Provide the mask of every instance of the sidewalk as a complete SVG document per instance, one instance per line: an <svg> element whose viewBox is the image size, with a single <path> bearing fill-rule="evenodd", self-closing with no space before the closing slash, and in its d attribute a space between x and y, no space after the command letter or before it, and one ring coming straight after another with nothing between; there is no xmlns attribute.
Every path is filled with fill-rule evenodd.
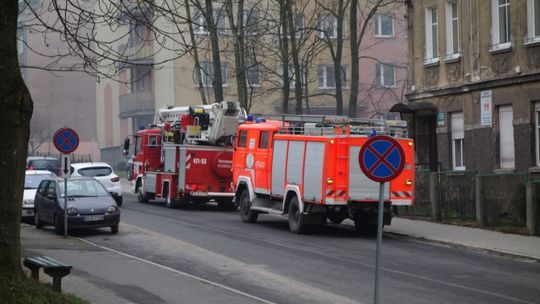
<svg viewBox="0 0 540 304"><path fill-rule="evenodd" d="M540 261L540 237L534 236L526 236L504 233L482 229L460 226L443 224L420 220L413 220L395 217L391 225L384 228L384 232L415 238L455 245L468 247L521 257L534 259Z"/></svg>

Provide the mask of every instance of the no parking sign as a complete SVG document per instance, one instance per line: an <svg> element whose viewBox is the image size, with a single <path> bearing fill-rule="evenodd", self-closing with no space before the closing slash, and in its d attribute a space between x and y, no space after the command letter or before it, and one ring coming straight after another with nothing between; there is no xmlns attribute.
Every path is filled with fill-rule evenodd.
<svg viewBox="0 0 540 304"><path fill-rule="evenodd" d="M405 154L400 144L394 139L388 136L375 136L367 140L360 150L358 162L362 171L369 179L380 183L378 213L377 242L375 280L374 303L377 304L379 296L379 263L381 252L383 222L384 204L384 183L395 179L403 170L405 162Z"/></svg>

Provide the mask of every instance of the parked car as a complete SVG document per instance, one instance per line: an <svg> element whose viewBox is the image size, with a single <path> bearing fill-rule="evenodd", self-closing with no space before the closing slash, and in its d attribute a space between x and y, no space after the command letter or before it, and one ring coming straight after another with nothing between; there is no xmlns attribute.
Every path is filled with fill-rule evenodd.
<svg viewBox="0 0 540 304"><path fill-rule="evenodd" d="M75 163L71 165L71 172L72 176L82 176L93 177L99 181L111 194L117 202L118 206L122 206L122 200L123 192L122 187L119 176L115 174L111 166L106 163L102 162L87 162L83 163Z"/></svg>
<svg viewBox="0 0 540 304"><path fill-rule="evenodd" d="M89 228L110 227L112 233L116 233L119 231L120 211L115 201L102 184L92 177L73 177L67 180L67 202L68 230L80 228ZM46 224L54 225L56 234L64 234L64 208L65 200L64 179L53 178L42 180L37 190L34 202L35 207L34 218L34 223L37 229L41 228Z"/></svg>
<svg viewBox="0 0 540 304"><path fill-rule="evenodd" d="M42 180L49 178L56 178L56 175L46 170L26 170L25 174L24 189L22 209L22 216L23 220L28 219L34 219L34 200L37 188Z"/></svg>
<svg viewBox="0 0 540 304"><path fill-rule="evenodd" d="M36 156L27 156L26 170L47 170L51 172L56 175L59 175L61 166L59 159L54 157Z"/></svg>

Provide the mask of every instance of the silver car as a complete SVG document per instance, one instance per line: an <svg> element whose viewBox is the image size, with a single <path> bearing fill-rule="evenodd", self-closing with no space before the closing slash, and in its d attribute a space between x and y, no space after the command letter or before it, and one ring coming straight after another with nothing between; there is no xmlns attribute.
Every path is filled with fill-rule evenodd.
<svg viewBox="0 0 540 304"><path fill-rule="evenodd" d="M47 170L26 170L25 175L24 192L23 196L22 213L22 219L33 219L34 215L34 200L37 189L41 181L45 179L56 178L56 175Z"/></svg>
<svg viewBox="0 0 540 304"><path fill-rule="evenodd" d="M75 177L76 176L80 176L93 177L99 181L107 190L113 197L118 205L118 206L122 206L122 200L123 192L122 187L119 176L115 174L111 166L106 163L102 162L86 162L84 163L75 163L71 164L72 171L71 175Z"/></svg>

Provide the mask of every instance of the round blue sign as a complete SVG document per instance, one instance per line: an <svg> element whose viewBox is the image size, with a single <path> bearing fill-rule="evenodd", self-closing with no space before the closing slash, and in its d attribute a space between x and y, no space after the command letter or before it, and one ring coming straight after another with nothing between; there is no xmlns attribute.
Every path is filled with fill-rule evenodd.
<svg viewBox="0 0 540 304"><path fill-rule="evenodd" d="M69 154L76 150L79 144L79 136L74 130L70 128L65 127L57 130L53 137L53 143L57 150L64 154Z"/></svg>
<svg viewBox="0 0 540 304"><path fill-rule="evenodd" d="M362 147L359 154L359 161L360 167L365 175L372 180L383 183L394 179L402 172L405 162L405 156L402 146L394 139L387 136L376 136L369 139Z"/></svg>

